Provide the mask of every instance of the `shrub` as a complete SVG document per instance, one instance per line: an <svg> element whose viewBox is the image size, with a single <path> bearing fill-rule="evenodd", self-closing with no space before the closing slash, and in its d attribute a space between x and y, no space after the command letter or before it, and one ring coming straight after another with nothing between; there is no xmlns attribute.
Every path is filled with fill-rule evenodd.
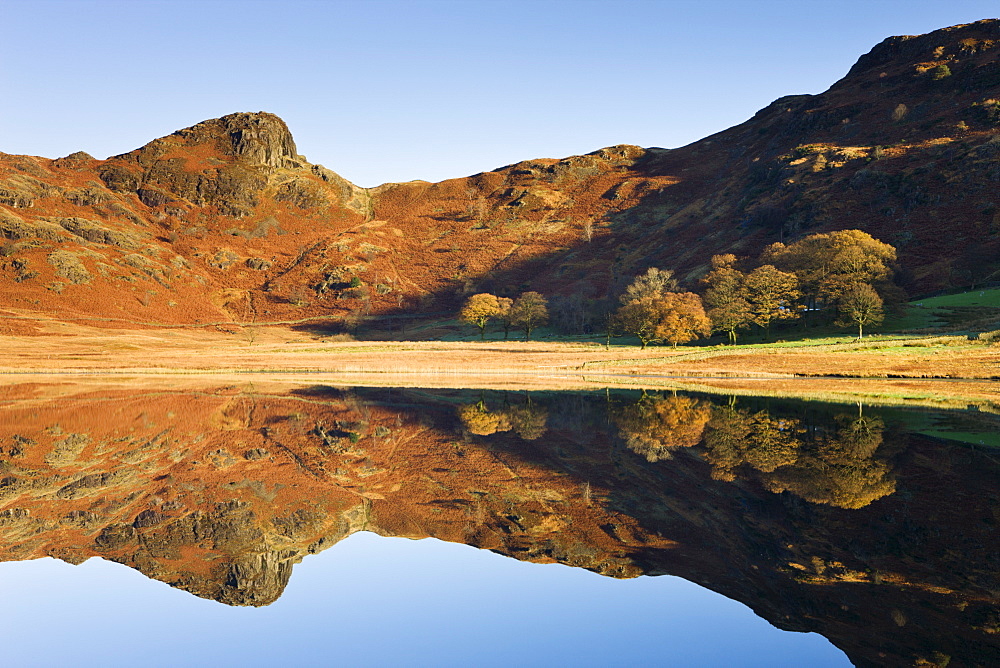
<svg viewBox="0 0 1000 668"><path fill-rule="evenodd" d="M932 79L936 80L940 80L944 78L948 77L952 75L951 71L947 64L942 63L938 65L931 70L932 75Z"/></svg>

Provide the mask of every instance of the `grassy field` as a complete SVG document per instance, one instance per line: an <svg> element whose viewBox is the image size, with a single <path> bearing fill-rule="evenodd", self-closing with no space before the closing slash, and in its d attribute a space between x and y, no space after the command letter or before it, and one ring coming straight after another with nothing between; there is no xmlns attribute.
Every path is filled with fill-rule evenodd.
<svg viewBox="0 0 1000 668"><path fill-rule="evenodd" d="M909 303L905 316L888 319L882 328L883 330L902 331L944 327L951 327L991 320L1000 321L1000 287L917 300Z"/></svg>
<svg viewBox="0 0 1000 668"><path fill-rule="evenodd" d="M292 377L340 384L486 388L573 389L612 386L667 387L734 394L769 394L832 401L909 405L981 406L991 411L1000 405L1000 345L963 334L880 334L857 341L848 333L821 333L798 329L780 333L786 340L725 345L651 346L644 350L622 338L607 347L598 339L479 340L469 328L437 328L454 340L390 341L356 341L343 335L330 337L285 326L239 326L116 330L25 315L20 335L0 336L0 372L12 379L28 374L51 375L112 374L133 379L169 376ZM1000 307L1000 289L931 298L914 305L907 324L943 322Z"/></svg>

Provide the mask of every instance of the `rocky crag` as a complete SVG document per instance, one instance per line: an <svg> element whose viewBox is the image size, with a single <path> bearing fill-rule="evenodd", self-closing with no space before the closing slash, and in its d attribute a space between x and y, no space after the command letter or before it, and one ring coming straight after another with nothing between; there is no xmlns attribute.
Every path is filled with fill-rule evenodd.
<svg viewBox="0 0 1000 668"><path fill-rule="evenodd" d="M879 44L825 93L781 98L742 124L676 150L617 146L570 158L530 160L476 175L437 183L413 182L362 189L300 155L284 122L269 113L241 113L207 121L103 161L80 152L56 160L0 154L0 304L8 316L80 318L132 326L330 320L342 322L441 313L475 290L512 293L531 288L545 293L601 298L650 265L673 268L692 286L715 252L752 256L771 243L821 231L858 227L899 248L902 281L913 294L997 279L1000 224L996 183L1000 177L1000 21L987 20L912 37L892 37ZM0 327L31 331L22 321L7 317Z"/></svg>
<svg viewBox="0 0 1000 668"><path fill-rule="evenodd" d="M53 556L75 564L95 556L117 561L196 595L235 605L266 605L280 596L295 563L359 530L412 538L431 537L475 546L526 561L567 564L613 577L675 574L741 601L781 629L822 632L859 666L994 666L1000 658L1000 601L997 597L997 463L989 452L903 431L897 414L811 404L728 402L682 395L438 392L392 389L345 391L322 387L290 389L207 387L192 391L65 390L57 385L22 385L4 387L0 428L0 560Z"/></svg>

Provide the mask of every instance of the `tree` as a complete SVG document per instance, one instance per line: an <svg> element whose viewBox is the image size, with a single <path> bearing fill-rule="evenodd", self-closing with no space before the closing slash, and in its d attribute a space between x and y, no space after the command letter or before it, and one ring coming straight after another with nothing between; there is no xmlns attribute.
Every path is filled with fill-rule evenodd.
<svg viewBox="0 0 1000 668"><path fill-rule="evenodd" d="M492 411L487 408L483 400L475 404L462 405L459 409L459 416L466 430L473 434L480 435L489 435L499 432L509 431L511 427L509 416L504 411Z"/></svg>
<svg viewBox="0 0 1000 668"><path fill-rule="evenodd" d="M615 314L614 321L621 330L632 334L638 338L643 349L651 342L661 341L657 334L657 326L659 322L659 315L656 305L656 299L649 297L634 300L623 305ZM613 328L609 327L609 337Z"/></svg>
<svg viewBox="0 0 1000 668"><path fill-rule="evenodd" d="M522 440L536 440L545 434L548 417L548 411L544 406L534 403L529 396L524 404L508 405L502 409L489 409L484 401L459 407L458 414L466 430L473 434L485 436L500 432L514 431Z"/></svg>
<svg viewBox="0 0 1000 668"><path fill-rule="evenodd" d="M831 305L836 305L844 293L858 283L867 283L873 286L886 283L891 280L897 255L894 247L884 243L859 230L843 230L834 232L810 235L790 245L774 244L767 249L762 256L763 262L772 264L782 270L795 273L808 303L814 307L820 302Z"/></svg>
<svg viewBox="0 0 1000 668"><path fill-rule="evenodd" d="M863 326L881 323L884 316L883 301L876 291L870 285L863 283L858 283L842 295L838 308L841 317L837 323L843 326L849 326L858 325L858 340L863 339Z"/></svg>
<svg viewBox="0 0 1000 668"><path fill-rule="evenodd" d="M750 306L753 322L764 328L768 338L770 334L770 325L774 320L791 319L799 316L800 310L796 302L800 295L796 274L781 271L770 265L762 265L746 276L745 284L747 292L747 299Z"/></svg>
<svg viewBox="0 0 1000 668"><path fill-rule="evenodd" d="M628 447L651 462L670 459L674 450L695 446L701 441L705 426L711 416L711 403L681 395L662 397L651 397L644 394L637 403L625 406L613 406L610 413Z"/></svg>
<svg viewBox="0 0 1000 668"><path fill-rule="evenodd" d="M497 297L498 307L499 311L497 316L504 330L504 339L508 340L510 330L513 324L511 319L513 300L506 297Z"/></svg>
<svg viewBox="0 0 1000 668"><path fill-rule="evenodd" d="M626 289L620 300L623 305L633 301L648 298L657 298L668 292L676 290L678 283L671 270L661 270L655 267L650 267L645 274L637 276Z"/></svg>
<svg viewBox="0 0 1000 668"><path fill-rule="evenodd" d="M464 304L459 313L458 319L462 322L477 326L480 330L481 340L484 339L485 329L490 319L497 317L501 314L501 308L496 296L488 293L479 293L469 297Z"/></svg>
<svg viewBox="0 0 1000 668"><path fill-rule="evenodd" d="M710 334L711 324L706 315L700 298L693 293L672 293L668 292L659 297L646 297L630 301L619 309L616 315L616 321L621 329L636 336L639 340L643 349L651 342L669 341L673 346Z"/></svg>
<svg viewBox="0 0 1000 668"><path fill-rule="evenodd" d="M735 345L737 338L736 330L748 327L753 321L751 307L746 298L745 275L735 267L736 258L733 254L717 255L712 258L713 268L702 281L708 286L702 299L714 331L728 333L730 343Z"/></svg>
<svg viewBox="0 0 1000 668"><path fill-rule="evenodd" d="M510 325L523 329L525 333L525 340L529 340L532 331L537 327L546 323L549 317L546 299L538 292L530 291L524 293L514 301L509 310Z"/></svg>
<svg viewBox="0 0 1000 668"><path fill-rule="evenodd" d="M948 77L952 75L951 71L947 64L941 63L932 69L932 80L940 80Z"/></svg>
<svg viewBox="0 0 1000 668"><path fill-rule="evenodd" d="M511 406L507 411L512 430L523 440L536 440L545 434L547 428L548 412L545 407L531 401L530 396L524 404Z"/></svg>
<svg viewBox="0 0 1000 668"><path fill-rule="evenodd" d="M701 298L692 292L677 293L667 292L657 302L660 318L656 331L658 338L670 343L675 347L680 343L684 343L709 335L711 331L711 323L704 310Z"/></svg>

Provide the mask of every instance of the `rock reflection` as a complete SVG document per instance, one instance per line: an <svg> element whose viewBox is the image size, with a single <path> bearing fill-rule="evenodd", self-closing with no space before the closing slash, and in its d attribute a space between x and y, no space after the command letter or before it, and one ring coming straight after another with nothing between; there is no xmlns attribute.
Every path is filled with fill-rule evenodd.
<svg viewBox="0 0 1000 668"><path fill-rule="evenodd" d="M858 665L1000 665L1000 560L996 548L1000 500L996 482L1000 467L993 451L910 432L906 424L927 422L899 411L746 398L738 400L667 392L547 393L311 388L282 391L240 386L140 393L121 390L63 392L39 385L4 387L0 411L0 555L5 561L53 556L76 564L94 555L120 562L186 591L233 605L265 605L279 597L296 562L358 531L465 543L527 561L561 563L618 578L673 573L743 602L781 629L823 632ZM983 425L995 418L976 414Z"/></svg>

